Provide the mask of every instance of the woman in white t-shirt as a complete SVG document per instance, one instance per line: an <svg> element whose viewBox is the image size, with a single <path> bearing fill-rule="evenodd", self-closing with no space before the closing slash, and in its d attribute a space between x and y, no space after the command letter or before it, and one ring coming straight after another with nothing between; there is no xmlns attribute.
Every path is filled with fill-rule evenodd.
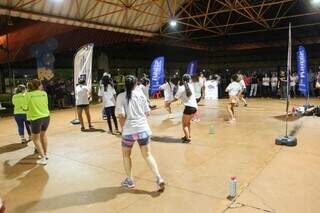
<svg viewBox="0 0 320 213"><path fill-rule="evenodd" d="M173 94L173 90L174 92L175 85L169 81L168 82L165 78L165 82L164 84L160 86L160 90L163 90L164 92L164 103L165 107L169 113L170 119L172 114L171 106L170 106L173 99L174 99Z"/></svg>
<svg viewBox="0 0 320 213"><path fill-rule="evenodd" d="M197 103L199 103L201 100L201 94L202 88L201 84L199 80L199 76L195 75L192 78L192 85L194 88L194 92ZM199 113L199 112L198 110L195 114L194 112L193 121L198 122L200 122Z"/></svg>
<svg viewBox="0 0 320 213"><path fill-rule="evenodd" d="M80 121L81 127L81 131L84 131L85 129L84 123L82 115L83 110L84 110L86 115L90 130L93 127L91 123L91 118L89 108L89 98L90 96L88 87L85 84L85 80L81 79L80 79L75 89L75 95L77 111L78 116Z"/></svg>
<svg viewBox="0 0 320 213"><path fill-rule="evenodd" d="M276 74L274 73L273 72L271 79L271 89L272 97L276 97L277 95L278 82L278 78Z"/></svg>
<svg viewBox="0 0 320 213"><path fill-rule="evenodd" d="M269 96L270 86L270 78L266 72L264 76L262 79L262 90L263 94L262 92L264 98L268 97Z"/></svg>
<svg viewBox="0 0 320 213"><path fill-rule="evenodd" d="M232 82L228 85L225 91L228 92L229 96L229 102L227 105L227 110L229 114L230 118L229 122L234 122L236 121L235 117L235 113L234 108L238 101L239 94L240 94L242 90L241 86L239 82L237 82L238 80L238 75L234 74L231 78Z"/></svg>
<svg viewBox="0 0 320 213"><path fill-rule="evenodd" d="M116 103L116 113L119 117L119 120L122 127L122 149L124 168L127 176L121 184L122 186L126 187L131 188L135 187L134 181L132 175L132 169L131 152L134 142L137 141L140 146L141 152L144 158L148 164L152 171L156 177L156 182L159 188L159 191L163 191L165 186L164 181L159 172L157 164L154 158L151 153L150 148L150 144L151 130L148 124L147 118L150 114L150 109L146 98L139 88L137 88L137 80L135 76L129 75L125 77L125 85L126 91L118 95Z"/></svg>
<svg viewBox="0 0 320 213"><path fill-rule="evenodd" d="M185 143L190 143L191 141L191 121L193 114L197 112L198 105L196 99L193 85L191 83L191 76L188 74L184 74L180 83L180 85L173 101L171 102L175 102L180 98L183 103L185 107L182 118L182 126L184 133L185 136L182 138L182 142Z"/></svg>
<svg viewBox="0 0 320 213"><path fill-rule="evenodd" d="M99 90L98 95L100 98L100 102L104 103L103 104L104 110L106 116L110 134L119 134L117 119L115 115L115 98L116 92L113 85L112 79L108 76L103 76L100 89ZM111 120L111 117L114 123L115 131L113 131Z"/></svg>
<svg viewBox="0 0 320 213"><path fill-rule="evenodd" d="M295 99L296 96L296 87L297 79L298 79L295 73L292 73L290 77L290 94L292 94Z"/></svg>

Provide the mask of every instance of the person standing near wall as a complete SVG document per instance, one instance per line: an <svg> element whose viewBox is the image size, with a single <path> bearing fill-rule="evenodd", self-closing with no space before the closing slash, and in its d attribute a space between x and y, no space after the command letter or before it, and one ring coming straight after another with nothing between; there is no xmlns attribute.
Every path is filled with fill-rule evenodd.
<svg viewBox="0 0 320 213"><path fill-rule="evenodd" d="M257 93L258 83L258 77L256 72L253 72L253 74L251 80L251 84L250 97L256 97Z"/></svg>
<svg viewBox="0 0 320 213"><path fill-rule="evenodd" d="M311 97L314 97L315 95L315 84L314 86L315 82L315 75L313 69L310 69L309 73L308 77L309 75L309 93Z"/></svg>
<svg viewBox="0 0 320 213"><path fill-rule="evenodd" d="M272 73L271 82L271 90L272 96L274 99L277 95L277 94L278 78L276 74L277 73Z"/></svg>
<svg viewBox="0 0 320 213"><path fill-rule="evenodd" d="M284 71L280 71L279 86L279 87L281 94L281 98L279 99L284 100L287 98L287 79L286 75Z"/></svg>
<svg viewBox="0 0 320 213"><path fill-rule="evenodd" d="M270 78L267 73L265 73L263 78L262 79L262 93L264 94L262 94L264 98L269 97L270 93Z"/></svg>
<svg viewBox="0 0 320 213"><path fill-rule="evenodd" d="M296 93L296 88L297 78L296 73L293 72L291 75L290 80L290 96L291 94L293 98L296 98L297 94Z"/></svg>

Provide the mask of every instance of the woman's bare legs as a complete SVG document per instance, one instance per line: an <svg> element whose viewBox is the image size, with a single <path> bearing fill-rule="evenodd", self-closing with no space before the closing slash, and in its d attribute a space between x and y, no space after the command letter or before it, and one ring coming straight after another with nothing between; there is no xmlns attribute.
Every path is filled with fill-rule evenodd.
<svg viewBox="0 0 320 213"><path fill-rule="evenodd" d="M155 177L159 178L161 177L159 171L157 164L152 154L151 153L150 145L149 144L145 145L139 146L143 157L147 163L149 167L152 171Z"/></svg>
<svg viewBox="0 0 320 213"><path fill-rule="evenodd" d="M128 177L132 179L132 167L131 152L131 148L126 147L122 147L123 163L125 172L127 176Z"/></svg>
<svg viewBox="0 0 320 213"><path fill-rule="evenodd" d="M85 128L84 125L84 123L82 113L82 108L78 107L77 110L78 117L81 125L81 128Z"/></svg>
<svg viewBox="0 0 320 213"><path fill-rule="evenodd" d="M46 131L41 131L40 136L40 142L42 146L44 153L45 157L47 154L47 149L48 141Z"/></svg>
<svg viewBox="0 0 320 213"><path fill-rule="evenodd" d="M42 158L45 157L45 152L41 142L40 141L40 134L32 134L32 137L34 144L35 145L38 152Z"/></svg>
<svg viewBox="0 0 320 213"><path fill-rule="evenodd" d="M89 110L89 106L85 107L84 109L87 119L89 126L90 127L92 127L91 120L90 111Z"/></svg>
<svg viewBox="0 0 320 213"><path fill-rule="evenodd" d="M182 125L185 136L186 139L190 139L190 122L192 118L192 115L189 115L183 114L182 119Z"/></svg>

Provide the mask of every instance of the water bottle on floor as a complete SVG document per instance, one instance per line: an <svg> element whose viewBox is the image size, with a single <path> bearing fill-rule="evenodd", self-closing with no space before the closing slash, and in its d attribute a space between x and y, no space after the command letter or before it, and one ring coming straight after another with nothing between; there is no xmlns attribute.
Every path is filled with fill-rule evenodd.
<svg viewBox="0 0 320 213"><path fill-rule="evenodd" d="M236 197L237 192L236 187L237 189L237 180L235 176L232 176L229 181L229 197L232 198Z"/></svg>

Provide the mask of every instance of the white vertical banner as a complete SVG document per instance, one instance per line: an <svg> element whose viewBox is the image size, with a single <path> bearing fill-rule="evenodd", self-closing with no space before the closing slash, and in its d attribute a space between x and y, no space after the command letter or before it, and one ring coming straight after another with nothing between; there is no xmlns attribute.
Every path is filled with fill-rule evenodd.
<svg viewBox="0 0 320 213"><path fill-rule="evenodd" d="M288 43L288 48L287 65L287 99L286 112L288 113L289 108L290 94L290 79L292 64L292 59L291 61L292 56L292 52L291 29L291 23L289 23L289 33L288 38L289 36Z"/></svg>
<svg viewBox="0 0 320 213"><path fill-rule="evenodd" d="M74 86L76 87L77 84L80 79L85 81L90 93L91 93L92 85L92 67L93 49L94 45L95 44L91 43L85 45L78 50L74 58Z"/></svg>

